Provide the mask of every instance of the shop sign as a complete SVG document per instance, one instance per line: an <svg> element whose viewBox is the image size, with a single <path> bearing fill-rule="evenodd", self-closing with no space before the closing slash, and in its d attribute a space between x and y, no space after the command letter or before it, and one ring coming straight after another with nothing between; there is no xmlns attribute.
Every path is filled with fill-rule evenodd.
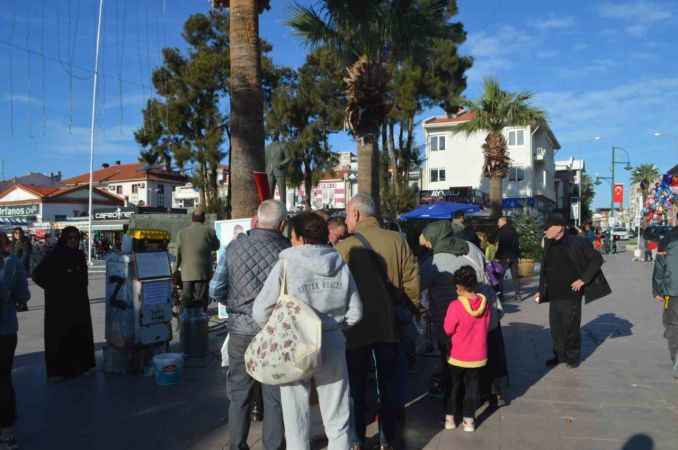
<svg viewBox="0 0 678 450"><path fill-rule="evenodd" d="M39 214L39 204L32 204L30 205L2 206L0 206L0 217L28 217L35 216Z"/></svg>

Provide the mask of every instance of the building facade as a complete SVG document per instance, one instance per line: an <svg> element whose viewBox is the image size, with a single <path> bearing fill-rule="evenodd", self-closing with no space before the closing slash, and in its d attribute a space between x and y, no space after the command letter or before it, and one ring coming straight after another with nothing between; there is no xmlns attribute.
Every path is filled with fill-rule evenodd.
<svg viewBox="0 0 678 450"><path fill-rule="evenodd" d="M582 160L577 160L571 158L568 160L554 162L556 171L555 180L556 209L564 215L570 223L580 227L582 221L582 206L581 199L583 175L585 171L585 162Z"/></svg>
<svg viewBox="0 0 678 450"><path fill-rule="evenodd" d="M445 117L433 117L425 120L423 126L426 143L425 156L421 178L422 197L435 196L460 188L475 191L476 198L489 194L489 181L482 173L484 158L482 146L487 135L486 131L468 135L454 132L454 126L475 118L471 112L462 112L456 115ZM547 213L556 207L555 176L555 154L560 145L550 128L546 125L538 126L508 127L503 130L508 146L508 155L511 160L509 174L503 181L504 211L509 214L525 209L533 213Z"/></svg>
<svg viewBox="0 0 678 450"><path fill-rule="evenodd" d="M191 209L200 206L201 204L200 190L190 182L176 188L173 193L172 200L172 204L174 208L180 208ZM228 166L221 166L217 174L218 194L219 198L227 199L228 195L228 188L230 180L230 171Z"/></svg>
<svg viewBox="0 0 678 450"><path fill-rule="evenodd" d="M93 173L93 182L94 186L105 190L123 199L126 205L132 205L140 207L172 208L172 196L175 189L186 184L187 177L176 172L167 171L159 167L149 167L140 163L122 164L118 163L112 165L104 164L101 168ZM88 185L90 176L86 173L79 176L64 180L62 184L67 187Z"/></svg>

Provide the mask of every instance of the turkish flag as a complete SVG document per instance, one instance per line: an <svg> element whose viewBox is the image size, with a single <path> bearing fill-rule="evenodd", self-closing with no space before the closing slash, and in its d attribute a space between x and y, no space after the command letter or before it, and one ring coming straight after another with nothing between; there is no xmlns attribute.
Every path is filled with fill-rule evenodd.
<svg viewBox="0 0 678 450"><path fill-rule="evenodd" d="M624 188L623 184L616 184L615 183L614 188L613 202L617 204L622 205L623 203L624 192Z"/></svg>

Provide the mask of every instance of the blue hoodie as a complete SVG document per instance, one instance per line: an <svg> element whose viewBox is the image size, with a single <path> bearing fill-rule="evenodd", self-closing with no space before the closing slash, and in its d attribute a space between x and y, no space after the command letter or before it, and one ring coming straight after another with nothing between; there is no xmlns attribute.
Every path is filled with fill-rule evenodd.
<svg viewBox="0 0 678 450"><path fill-rule="evenodd" d="M30 298L30 292L28 286L26 273L23 266L15 256L0 256L0 335L12 335L18 333L18 325L16 309L16 303L26 303Z"/></svg>
<svg viewBox="0 0 678 450"><path fill-rule="evenodd" d="M330 247L324 246L305 245L286 249L280 253L279 260L271 271L253 306L253 319L262 327L267 321L280 295L283 277L283 268L287 267L287 276L288 294L311 306L321 319L324 331L338 330L355 325L362 317L362 305L355 282L348 267L337 251Z"/></svg>

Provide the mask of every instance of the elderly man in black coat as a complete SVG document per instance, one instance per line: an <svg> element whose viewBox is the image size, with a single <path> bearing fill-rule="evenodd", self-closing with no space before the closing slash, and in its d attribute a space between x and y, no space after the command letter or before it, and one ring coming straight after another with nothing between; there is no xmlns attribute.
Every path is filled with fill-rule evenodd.
<svg viewBox="0 0 678 450"><path fill-rule="evenodd" d="M554 357L545 363L550 367L563 362L571 368L577 368L580 362L581 344L580 328L581 324L582 296L587 303L610 294L611 290L601 270L603 259L600 253L595 250L589 241L584 238L567 233L567 222L561 214L552 214L547 219L545 226L545 248L538 293L535 300L539 303L550 302L549 319L553 343Z"/></svg>

